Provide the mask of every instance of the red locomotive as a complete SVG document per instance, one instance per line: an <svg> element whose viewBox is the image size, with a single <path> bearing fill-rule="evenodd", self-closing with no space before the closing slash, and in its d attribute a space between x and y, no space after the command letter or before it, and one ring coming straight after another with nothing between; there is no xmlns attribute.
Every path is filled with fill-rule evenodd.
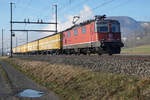
<svg viewBox="0 0 150 100"><path fill-rule="evenodd" d="M121 50L121 47L125 46L122 44L121 39L120 24L118 21L109 19L106 19L104 14L104 16L95 16L95 20L91 20L81 23L78 25L76 25L64 31L63 32L63 52L67 54L80 54L80 53L84 54L97 53L100 55L103 53L107 53L110 55L115 54L119 54Z"/></svg>
<svg viewBox="0 0 150 100"><path fill-rule="evenodd" d="M108 53L110 55L115 54L119 54L121 50L121 47L123 47L123 42L122 44L121 39L120 24L118 21L109 19L106 19L105 16L96 16L94 20L89 20L85 22L78 24L80 25L75 25L70 28L66 30L37 40L18 46L17 47L13 49L14 54L86 54L97 53L100 55L104 53Z"/></svg>

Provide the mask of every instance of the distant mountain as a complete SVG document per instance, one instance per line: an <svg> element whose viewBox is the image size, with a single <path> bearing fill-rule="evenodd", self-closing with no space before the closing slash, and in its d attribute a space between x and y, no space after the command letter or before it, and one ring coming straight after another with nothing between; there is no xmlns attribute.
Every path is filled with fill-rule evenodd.
<svg viewBox="0 0 150 100"><path fill-rule="evenodd" d="M136 33L136 37L137 36L143 33L144 29L143 24L142 26L142 22L139 22L130 17L126 16L114 16L110 17L107 18L111 19L114 19L119 21L121 25L121 29L122 35L123 37L127 37L134 36Z"/></svg>

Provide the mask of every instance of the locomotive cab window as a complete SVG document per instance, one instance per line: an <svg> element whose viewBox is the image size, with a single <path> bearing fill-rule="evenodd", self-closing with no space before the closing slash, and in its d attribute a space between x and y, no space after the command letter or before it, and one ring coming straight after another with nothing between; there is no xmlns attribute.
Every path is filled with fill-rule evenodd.
<svg viewBox="0 0 150 100"><path fill-rule="evenodd" d="M77 36L78 34L78 32L76 28L74 31L74 35Z"/></svg>
<svg viewBox="0 0 150 100"><path fill-rule="evenodd" d="M82 27L82 33L85 34L86 32L86 28L84 27Z"/></svg>
<svg viewBox="0 0 150 100"><path fill-rule="evenodd" d="M67 33L69 38L70 36L71 38L71 33L70 32Z"/></svg>
<svg viewBox="0 0 150 100"><path fill-rule="evenodd" d="M98 23L97 22L96 29L97 27L97 32L108 32L108 24Z"/></svg>
<svg viewBox="0 0 150 100"><path fill-rule="evenodd" d="M116 23L112 23L111 26L111 31L114 32L120 32L120 25Z"/></svg>

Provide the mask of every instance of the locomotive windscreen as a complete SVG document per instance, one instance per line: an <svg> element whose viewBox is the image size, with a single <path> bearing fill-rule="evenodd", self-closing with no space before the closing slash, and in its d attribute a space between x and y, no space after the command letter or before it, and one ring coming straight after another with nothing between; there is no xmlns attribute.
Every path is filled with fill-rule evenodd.
<svg viewBox="0 0 150 100"><path fill-rule="evenodd" d="M108 24L106 23L97 23L96 26L96 31L99 32L108 32L109 28L108 29Z"/></svg>
<svg viewBox="0 0 150 100"><path fill-rule="evenodd" d="M95 32L105 32L103 33L107 32L111 32L110 31L114 33L116 33L120 32L120 24L118 22L114 21L115 22L97 22L95 25ZM109 27L110 27L110 28L109 29Z"/></svg>
<svg viewBox="0 0 150 100"><path fill-rule="evenodd" d="M111 31L114 32L120 32L120 24L116 23L112 23L111 26Z"/></svg>

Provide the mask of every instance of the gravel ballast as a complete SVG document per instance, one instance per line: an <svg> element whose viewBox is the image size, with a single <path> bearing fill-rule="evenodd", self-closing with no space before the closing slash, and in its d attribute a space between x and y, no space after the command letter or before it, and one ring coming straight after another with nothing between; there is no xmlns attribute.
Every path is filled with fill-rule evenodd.
<svg viewBox="0 0 150 100"><path fill-rule="evenodd" d="M95 55L87 56L83 55L77 56L73 55L65 56L67 55L52 56L48 56L44 55L46 56L17 56L18 59L18 57L20 58L32 61L43 61L47 62L51 64L58 64L71 65L75 67L82 67L91 69L95 71L105 72L112 73L123 74L128 75L132 75L140 77L150 77L150 56L134 56L116 55L111 56L105 55L101 56Z"/></svg>

